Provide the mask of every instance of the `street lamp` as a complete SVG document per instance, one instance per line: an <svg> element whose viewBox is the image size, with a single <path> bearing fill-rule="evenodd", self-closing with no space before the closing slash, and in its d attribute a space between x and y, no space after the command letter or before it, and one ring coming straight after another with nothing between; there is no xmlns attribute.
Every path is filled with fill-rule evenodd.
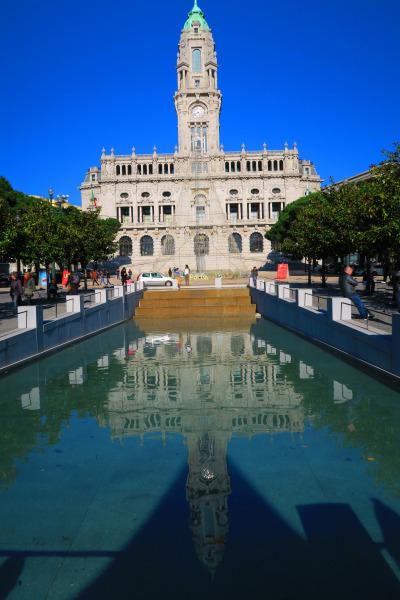
<svg viewBox="0 0 400 600"><path fill-rule="evenodd" d="M49 186L48 192L50 204L52 204L54 192L52 188L50 187Z"/></svg>

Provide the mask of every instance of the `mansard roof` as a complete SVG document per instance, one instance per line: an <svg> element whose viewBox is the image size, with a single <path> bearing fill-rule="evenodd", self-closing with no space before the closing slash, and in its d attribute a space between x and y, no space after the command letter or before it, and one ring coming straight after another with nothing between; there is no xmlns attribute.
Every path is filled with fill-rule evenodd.
<svg viewBox="0 0 400 600"><path fill-rule="evenodd" d="M205 19L204 13L197 4L197 0L194 0L194 6L188 14L188 18L184 25L184 30L190 30L195 23L199 23L200 27L206 30L210 29Z"/></svg>

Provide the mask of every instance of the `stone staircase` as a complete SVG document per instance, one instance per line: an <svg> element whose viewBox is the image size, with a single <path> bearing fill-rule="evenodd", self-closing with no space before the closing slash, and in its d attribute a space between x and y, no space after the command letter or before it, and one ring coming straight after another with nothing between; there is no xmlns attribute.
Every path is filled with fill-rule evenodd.
<svg viewBox="0 0 400 600"><path fill-rule="evenodd" d="M136 310L135 318L139 320L146 319L158 319L203 318L218 317L255 318L256 308L251 302L251 297L247 288L198 289L182 288L178 290L146 290L142 299Z"/></svg>

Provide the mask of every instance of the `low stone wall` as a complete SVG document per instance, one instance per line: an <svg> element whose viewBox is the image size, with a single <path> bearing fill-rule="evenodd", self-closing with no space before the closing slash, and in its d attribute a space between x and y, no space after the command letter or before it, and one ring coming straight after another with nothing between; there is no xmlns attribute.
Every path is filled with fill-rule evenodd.
<svg viewBox="0 0 400 600"><path fill-rule="evenodd" d="M92 296L93 301L89 306L85 306L85 295L66 296L66 314L48 321L43 320L43 309L41 305L22 307L18 307L18 330L0 338L0 372L21 364L33 358L62 347L70 343L94 334L133 317L137 306L143 294L143 284L139 282L125 287L117 286L113 288L96 290Z"/></svg>
<svg viewBox="0 0 400 600"><path fill-rule="evenodd" d="M326 297L325 302L325 310L318 310L313 307L313 291L309 289L300 289L292 288L285 284L280 284L258 280L256 288L250 279L250 288L252 300L260 314L274 322L317 342L325 344L331 348L369 365L400 378L400 314L393 314L392 333L378 332L365 329L352 323L351 300L340 297Z"/></svg>

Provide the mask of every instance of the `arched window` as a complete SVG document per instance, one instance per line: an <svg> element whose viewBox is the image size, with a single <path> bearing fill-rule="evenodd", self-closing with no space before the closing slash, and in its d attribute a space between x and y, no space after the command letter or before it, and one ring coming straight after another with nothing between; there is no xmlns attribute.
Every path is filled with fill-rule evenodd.
<svg viewBox="0 0 400 600"><path fill-rule="evenodd" d="M257 169L257 165L256 161L252 161L252 170L254 173Z"/></svg>
<svg viewBox="0 0 400 600"><path fill-rule="evenodd" d="M230 167L231 172L235 172L235 163L233 160L231 163L231 169Z"/></svg>
<svg viewBox="0 0 400 600"><path fill-rule="evenodd" d="M158 164L158 172L161 176L163 172L163 166L162 164Z"/></svg>
<svg viewBox="0 0 400 600"><path fill-rule="evenodd" d="M161 245L162 255L174 255L175 253L175 243L174 238L170 235L166 235L162 237L161 241Z"/></svg>
<svg viewBox="0 0 400 600"><path fill-rule="evenodd" d="M272 161L270 160L268 160L268 171L272 171Z"/></svg>
<svg viewBox="0 0 400 600"><path fill-rule="evenodd" d="M275 160L273 162L273 170L276 171L278 170L278 162L279 161Z"/></svg>
<svg viewBox="0 0 400 600"><path fill-rule="evenodd" d="M263 237L259 232L255 232L251 234L250 239L250 252L253 253L259 253L263 252Z"/></svg>
<svg viewBox="0 0 400 600"><path fill-rule="evenodd" d="M283 171L284 169L284 167L283 160L280 160L279 163L279 170Z"/></svg>
<svg viewBox="0 0 400 600"><path fill-rule="evenodd" d="M122 175L126 175L126 165L122 165Z"/></svg>
<svg viewBox="0 0 400 600"><path fill-rule="evenodd" d="M229 162L225 162L225 172L229 172L230 166Z"/></svg>
<svg viewBox="0 0 400 600"><path fill-rule="evenodd" d="M262 171L262 161L258 161L258 170L261 171Z"/></svg>
<svg viewBox="0 0 400 600"><path fill-rule="evenodd" d="M241 170L241 165L240 161L237 161L237 172L240 172Z"/></svg>
<svg viewBox="0 0 400 600"><path fill-rule="evenodd" d="M119 176L120 174L120 165L116 165L116 175Z"/></svg>
<svg viewBox="0 0 400 600"><path fill-rule="evenodd" d="M229 253L233 254L237 254L242 252L242 239L240 235L240 234L236 233L231 234L228 239L228 247Z"/></svg>
<svg viewBox="0 0 400 600"><path fill-rule="evenodd" d="M192 52L192 69L194 73L200 73L202 70L202 65L201 50L199 49L194 49Z"/></svg>
<svg viewBox="0 0 400 600"><path fill-rule="evenodd" d="M194 238L194 250L195 256L204 256L209 254L209 239L207 235L203 234L197 234Z"/></svg>
<svg viewBox="0 0 400 600"><path fill-rule="evenodd" d="M128 175L132 175L132 166L130 165L128 165Z"/></svg>
<svg viewBox="0 0 400 600"><path fill-rule="evenodd" d="M147 166L145 163L143 166L143 175L147 175Z"/></svg>
<svg viewBox="0 0 400 600"><path fill-rule="evenodd" d="M170 174L173 175L174 173L174 164L171 163L170 166Z"/></svg>
<svg viewBox="0 0 400 600"><path fill-rule="evenodd" d="M119 241L119 252L121 257L128 257L132 256L132 239L127 236L123 236Z"/></svg>
<svg viewBox="0 0 400 600"><path fill-rule="evenodd" d="M152 237L146 235L141 238L140 243L140 250L141 256L152 256L154 253L154 245Z"/></svg>
<svg viewBox="0 0 400 600"><path fill-rule="evenodd" d="M140 175L141 175L142 171L141 165L139 165L141 164L137 165L137 174Z"/></svg>

